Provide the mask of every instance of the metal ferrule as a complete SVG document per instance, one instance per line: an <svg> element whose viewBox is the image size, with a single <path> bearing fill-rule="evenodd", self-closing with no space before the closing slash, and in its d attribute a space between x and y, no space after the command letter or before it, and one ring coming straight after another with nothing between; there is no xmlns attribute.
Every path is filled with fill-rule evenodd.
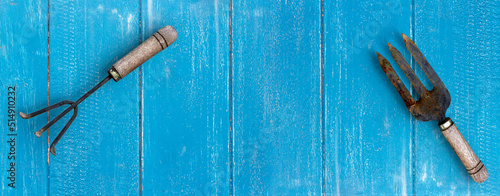
<svg viewBox="0 0 500 196"><path fill-rule="evenodd" d="M439 126L443 132L444 131L446 130L454 124L452 120L449 118L447 118L445 122L439 124Z"/></svg>

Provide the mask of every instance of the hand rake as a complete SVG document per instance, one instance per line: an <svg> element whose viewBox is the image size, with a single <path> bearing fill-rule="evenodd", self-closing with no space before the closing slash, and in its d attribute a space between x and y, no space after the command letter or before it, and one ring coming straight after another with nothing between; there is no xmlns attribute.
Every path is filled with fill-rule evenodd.
<svg viewBox="0 0 500 196"><path fill-rule="evenodd" d="M171 26L168 25L159 30L144 42L118 61L108 70L108 76L100 82L76 101L75 102L68 100L62 101L37 111L27 114L19 112L20 116L24 119L28 119L64 105L70 105L66 109L38 131L34 133L38 137L64 116L72 110L74 110L71 117L61 131L50 145L50 152L54 155L56 155L55 146L65 133L78 114L78 108L77 106L112 78L116 82L117 82L141 65L152 57L172 44L176 40L178 35L176 30Z"/></svg>

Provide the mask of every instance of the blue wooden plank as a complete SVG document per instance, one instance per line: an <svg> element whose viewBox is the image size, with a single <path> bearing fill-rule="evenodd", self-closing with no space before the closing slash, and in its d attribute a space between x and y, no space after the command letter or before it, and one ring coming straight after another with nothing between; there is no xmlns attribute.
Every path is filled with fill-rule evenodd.
<svg viewBox="0 0 500 196"><path fill-rule="evenodd" d="M410 0L398 1L394 0L383 2L324 1L325 61L325 166L325 195L351 195L355 194L372 195L386 194L391 195L401 195L412 194L412 121L411 116L401 98L382 70L377 59L376 51L387 57L396 68L387 46L388 41L398 48L405 48L400 33L411 34L412 24L412 9ZM402 51L405 57L410 59L409 52ZM408 85L407 79L398 71L404 82Z"/></svg>
<svg viewBox="0 0 500 196"><path fill-rule="evenodd" d="M7 171L2 173L2 195L67 194L161 195L296 194L327 194L498 194L499 180L498 134L499 106L499 37L498 2L436 1L415 1L407 0L382 2L318 1L293 0L289 1L175 1L92 2L80 1L68 2L50 1L50 65L47 64L48 1L1 1L0 9L0 108L7 108L7 86L16 86L16 111L32 112L47 105L47 85L50 84L50 104L66 99L75 100L104 77L109 66L165 24L173 25L179 32L179 38L173 45L118 83L110 82L81 104L78 117L56 148L58 156L48 156L48 133L37 139L32 133L47 123L47 114L28 120L17 119L16 190L8 187ZM411 58L402 43L401 32L412 36L450 90L452 101L448 114L457 124L462 133L490 171L490 178L483 184L474 183L434 122L419 122L412 118L395 90L378 65L375 51L379 51L394 63L385 43L390 42L403 52L406 59ZM6 170L8 163L7 109L5 115L0 115L1 126L0 166ZM58 134L68 117L51 128L50 141ZM324 69L324 88L322 92L322 65ZM50 113L53 119L62 109ZM322 104L325 114L322 125Z"/></svg>
<svg viewBox="0 0 500 196"><path fill-rule="evenodd" d="M232 1L232 27L233 77L234 113L233 119L234 157L234 166L233 171L234 195L273 195L292 194L303 195L307 194L320 195L322 191L321 110L321 74L320 53L321 1L292 0L288 1L244 1Z"/></svg>
<svg viewBox="0 0 500 196"><path fill-rule="evenodd" d="M176 1L143 1L143 40L147 38L160 28L166 25L172 25L178 32L178 38L172 45L143 65L142 70L143 79L142 108L143 132L142 155L142 186L144 195L229 195L230 176L229 167L229 24L229 0L216 1Z"/></svg>
<svg viewBox="0 0 500 196"><path fill-rule="evenodd" d="M1 189L0 195L46 195L48 186L47 165L48 148L46 135L38 138L33 134L37 128L41 128L47 121L47 115L41 115L34 119L24 120L17 115L18 111L31 112L47 105L47 10L47 1L0 1L0 106L1 110L0 118L1 124L0 145ZM15 125L9 126L12 122L8 112L9 97L14 97L15 107L13 115ZM9 91L8 87L14 87L16 91ZM7 177L14 177L14 183ZM15 164L14 168L10 167L11 162ZM7 143L12 139L16 142ZM16 188L11 188L10 184ZM14 92L9 95L8 92Z"/></svg>
<svg viewBox="0 0 500 196"><path fill-rule="evenodd" d="M464 137L489 171L489 180L479 185L471 179L459 159L442 134L436 122L416 122L415 148L416 174L415 180L416 194L455 194L459 195L472 194L498 195L500 184L499 177L500 163L498 139L498 122L500 118L499 98L500 74L498 63L500 59L500 21L498 17L500 10L500 2L494 1L474 2L462 0L453 2L443 1L415 1L415 41L448 89L452 99L447 115L454 121Z"/></svg>
<svg viewBox="0 0 500 196"><path fill-rule="evenodd" d="M50 156L50 193L56 195L68 194L75 195L104 194L122 195L139 194L140 171L139 152L139 75L136 71L132 73L117 83L110 81L104 86L79 105L78 116L57 146L57 156ZM52 0L50 6L50 102L55 103L66 99L76 100L95 85L102 79L107 76L107 70L116 61L130 51L140 43L140 1L123 2L119 1L74 1ZM51 128L50 139L55 138L69 117L69 115ZM49 114L53 118L63 110L60 109Z"/></svg>

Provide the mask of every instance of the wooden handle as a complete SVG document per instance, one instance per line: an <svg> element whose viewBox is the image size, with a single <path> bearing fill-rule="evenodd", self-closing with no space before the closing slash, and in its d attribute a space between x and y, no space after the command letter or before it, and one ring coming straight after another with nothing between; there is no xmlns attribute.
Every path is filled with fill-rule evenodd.
<svg viewBox="0 0 500 196"><path fill-rule="evenodd" d="M144 42L129 53L114 64L108 71L108 72L112 77L115 81L118 81L127 75L145 62L158 53L172 44L177 38L177 33L175 29L171 26L166 26L154 33L154 34Z"/></svg>
<svg viewBox="0 0 500 196"><path fill-rule="evenodd" d="M478 183L482 183L487 179L489 175L487 169L478 157L471 148L455 125L452 120L448 118L444 123L440 123L440 127L443 134L457 154L467 170L470 176Z"/></svg>

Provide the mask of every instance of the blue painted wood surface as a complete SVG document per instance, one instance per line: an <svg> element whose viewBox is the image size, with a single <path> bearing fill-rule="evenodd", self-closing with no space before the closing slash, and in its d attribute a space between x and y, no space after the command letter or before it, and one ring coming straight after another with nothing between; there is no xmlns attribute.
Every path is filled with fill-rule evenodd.
<svg viewBox="0 0 500 196"><path fill-rule="evenodd" d="M56 147L57 156L49 156L49 182L48 193L56 195L64 194L83 195L90 193L139 194L140 172L139 120L140 86L138 72L133 72L118 83L111 81L79 105L78 116ZM141 40L140 33L140 2L131 3L123 2L62 1L50 0L50 37L49 72L50 100L51 104L67 99L76 100L95 85L107 75L107 70L116 61L139 44ZM52 140L62 128L69 115L50 129L56 134L49 134ZM51 117L57 115L62 109L53 111Z"/></svg>
<svg viewBox="0 0 500 196"><path fill-rule="evenodd" d="M325 194L368 194L373 195L382 194L399 195L412 194L412 118L405 105L381 68L376 55L376 50L385 56L391 56L386 43L390 42L398 48L405 47L400 33L411 34L412 10L411 1L366 2L362 3L350 1L325 2L325 39L324 43L325 65L325 177ZM410 58L409 53L404 51L405 58Z"/></svg>
<svg viewBox="0 0 500 196"><path fill-rule="evenodd" d="M14 126L9 126L8 97L9 87L15 88L15 112L22 111L34 111L35 108L47 107L48 83L47 65L48 61L47 42L48 31L47 26L48 16L47 1L4 1L0 1L0 92L0 106L2 110L0 116L1 122L0 146L1 154L0 162L2 174L0 179L1 195L33 195L46 193L48 189L48 157L47 150L49 146L47 142L47 135L43 135L39 139L30 130L40 129L47 122L47 115L43 114L28 122L23 120L17 115L15 117ZM15 176L6 170L11 170L11 163L15 164ZM15 177L15 184L12 184L13 188L8 185L13 182L6 177ZM15 139L15 147L8 143L11 139ZM10 127L15 129L11 132ZM18 134L11 136L7 134ZM8 153L15 152L15 154Z"/></svg>
<svg viewBox="0 0 500 196"><path fill-rule="evenodd" d="M181 1L144 1L142 5L143 15L143 39L147 39L162 26L171 25L175 27L179 35L174 44L142 66L142 136L143 136L141 153L142 165L142 189L144 195L229 195L230 188L229 99L229 1Z"/></svg>
<svg viewBox="0 0 500 196"><path fill-rule="evenodd" d="M489 179L481 184L475 183L463 168L460 161L434 123L415 122L415 193L420 194L430 194L438 192L445 194L476 194L495 195L500 194L500 161L498 141L498 133L500 114L500 70L499 66L500 54L500 21L498 17L500 10L500 3L496 1L476 3L472 4L466 1L452 2L443 1L438 3L416 2L415 21L415 41L441 78L448 89L452 98L447 114L454 122L477 155L489 170Z"/></svg>
<svg viewBox="0 0 500 196"><path fill-rule="evenodd" d="M55 0L43 1L0 1L0 104L1 108L0 161L2 195L281 195L341 195L478 194L491 195L500 194L498 133L500 85L499 8L498 2L395 0L380 2L287 0L283 1L239 1L225 0L159 1L149 0L92 2ZM402 42L401 33L407 34L415 41L450 91L452 102L447 114L454 120L464 136L489 170L491 176L483 185L473 182L435 123L417 121L410 114L396 91L380 68L375 51L389 58L388 41L400 50L406 59L412 59ZM176 42L118 83L111 81L82 103L77 118L56 148L57 156L48 155L48 146L68 119L64 118L38 139L33 133L58 114L62 109L27 120L16 117L16 189L8 187L8 112L8 86L16 86L16 111L31 112L62 100L75 100L105 77L107 69L117 60L165 25L173 25L180 34ZM424 78L417 65L410 61L410 65ZM426 87L432 86L424 79ZM402 77L408 87L408 80Z"/></svg>
<svg viewBox="0 0 500 196"><path fill-rule="evenodd" d="M235 195L262 195L293 194L304 195L321 193L322 179L321 120L321 43L320 34L321 22L320 1L308 2L300 0L294 1L250 1L234 1L232 5L232 41L233 101L232 132L234 148L233 189Z"/></svg>

